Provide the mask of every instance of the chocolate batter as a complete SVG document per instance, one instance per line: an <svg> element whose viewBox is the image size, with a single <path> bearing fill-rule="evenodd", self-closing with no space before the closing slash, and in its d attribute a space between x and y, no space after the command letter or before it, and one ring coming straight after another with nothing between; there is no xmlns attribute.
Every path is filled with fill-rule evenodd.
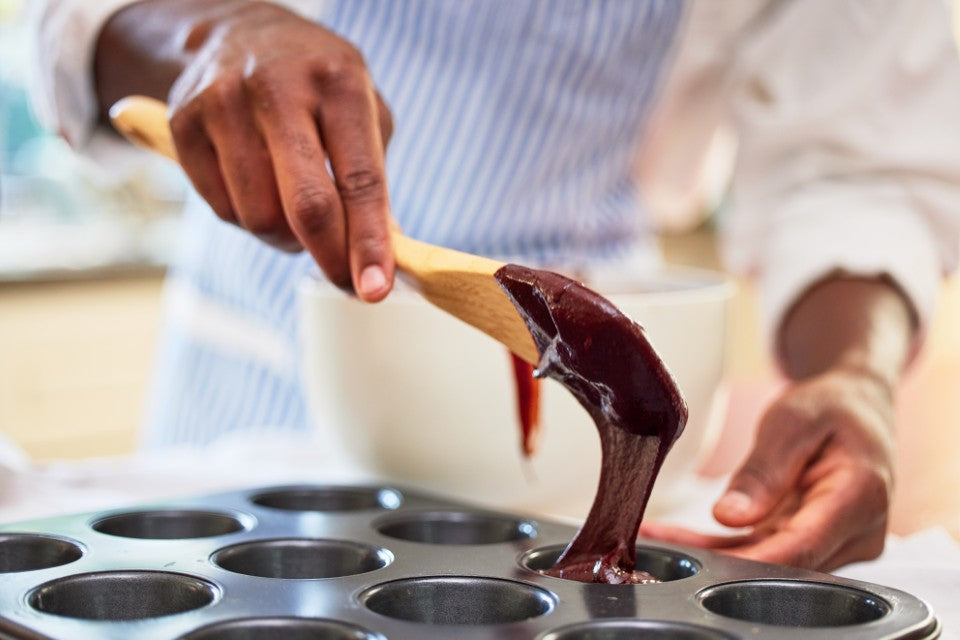
<svg viewBox="0 0 960 640"><path fill-rule="evenodd" d="M635 539L654 481L666 454L685 426L688 409L674 381L639 326L628 318L607 300L577 282L557 274L509 264L496 271L495 278L513 302L531 332L541 358L534 375L555 378L571 392L594 419L601 441L602 460L598 492L584 525L547 574L579 581L619 584L657 581L653 576L636 570Z"/></svg>
<svg viewBox="0 0 960 640"><path fill-rule="evenodd" d="M534 369L532 365L511 352L511 356L517 393L517 404L521 433L521 444L523 455L529 458L535 452L539 436L540 398L540 380L534 377Z"/></svg>

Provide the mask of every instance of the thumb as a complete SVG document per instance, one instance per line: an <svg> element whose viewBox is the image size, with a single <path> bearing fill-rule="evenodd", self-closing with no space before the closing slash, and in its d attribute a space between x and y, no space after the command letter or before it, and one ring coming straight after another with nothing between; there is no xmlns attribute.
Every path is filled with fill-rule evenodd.
<svg viewBox="0 0 960 640"><path fill-rule="evenodd" d="M724 493L714 505L713 515L721 524L732 527L742 527L754 525L770 514L786 495L791 493L798 484L810 458L819 447L819 434L806 423L796 419L795 415L785 416L785 411L768 411L759 427L755 444L747 459L733 474Z"/></svg>
<svg viewBox="0 0 960 640"><path fill-rule="evenodd" d="M717 521L726 526L733 527L743 527L756 524L770 513L774 507L793 485L793 479L782 472L782 468L770 464L769 460L756 459L750 458L731 478L726 490L714 505L713 514Z"/></svg>

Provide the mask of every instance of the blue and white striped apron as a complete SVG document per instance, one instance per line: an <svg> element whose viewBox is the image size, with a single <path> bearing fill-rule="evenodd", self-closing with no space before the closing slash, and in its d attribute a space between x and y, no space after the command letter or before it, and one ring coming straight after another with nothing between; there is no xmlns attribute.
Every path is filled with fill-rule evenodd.
<svg viewBox="0 0 960 640"><path fill-rule="evenodd" d="M530 263L575 265L618 258L650 242L643 206L632 174L638 147L681 20L681 0L567 0L530 2L515 0L345 0L325 4L324 14L315 18L359 47L396 122L386 160L393 213L409 235L438 244L490 256L521 258ZM296 289L301 278L317 268L307 255L284 255L217 219L199 202L192 202L185 215L183 237L171 271L172 310L163 335L146 420L144 445L201 444L239 428L304 430L310 427L298 372ZM204 318L200 323L183 321L186 316Z"/></svg>

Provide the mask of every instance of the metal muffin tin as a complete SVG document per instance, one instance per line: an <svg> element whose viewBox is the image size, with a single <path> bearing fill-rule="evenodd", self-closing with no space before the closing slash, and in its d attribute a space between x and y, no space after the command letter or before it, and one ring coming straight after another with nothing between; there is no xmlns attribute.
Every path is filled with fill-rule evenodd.
<svg viewBox="0 0 960 640"><path fill-rule="evenodd" d="M252 489L191 498L135 508L30 521L0 527L0 638L183 638L191 640L246 640L252 638L403 640L458 639L616 640L635 637L710 640L742 638L907 639L939 637L939 624L926 603L902 591L818 573L751 562L658 542L638 540L638 566L664 580L660 584L621 586L576 583L539 574L535 569L548 567L576 531L573 527L534 518L490 511L400 488L304 485Z"/></svg>

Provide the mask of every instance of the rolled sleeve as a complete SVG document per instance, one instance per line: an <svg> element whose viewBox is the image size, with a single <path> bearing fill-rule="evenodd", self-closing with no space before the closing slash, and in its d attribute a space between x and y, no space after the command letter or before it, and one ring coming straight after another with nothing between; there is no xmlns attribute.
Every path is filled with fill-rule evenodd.
<svg viewBox="0 0 960 640"><path fill-rule="evenodd" d="M862 187L843 185L810 190L784 204L777 213L778 223L773 225L756 251L761 312L765 333L772 341L787 311L804 292L823 279L836 274L889 278L909 301L921 332L927 325L936 300L943 271L942 251L932 228L923 217L916 213L914 203L894 185L878 185Z"/></svg>

